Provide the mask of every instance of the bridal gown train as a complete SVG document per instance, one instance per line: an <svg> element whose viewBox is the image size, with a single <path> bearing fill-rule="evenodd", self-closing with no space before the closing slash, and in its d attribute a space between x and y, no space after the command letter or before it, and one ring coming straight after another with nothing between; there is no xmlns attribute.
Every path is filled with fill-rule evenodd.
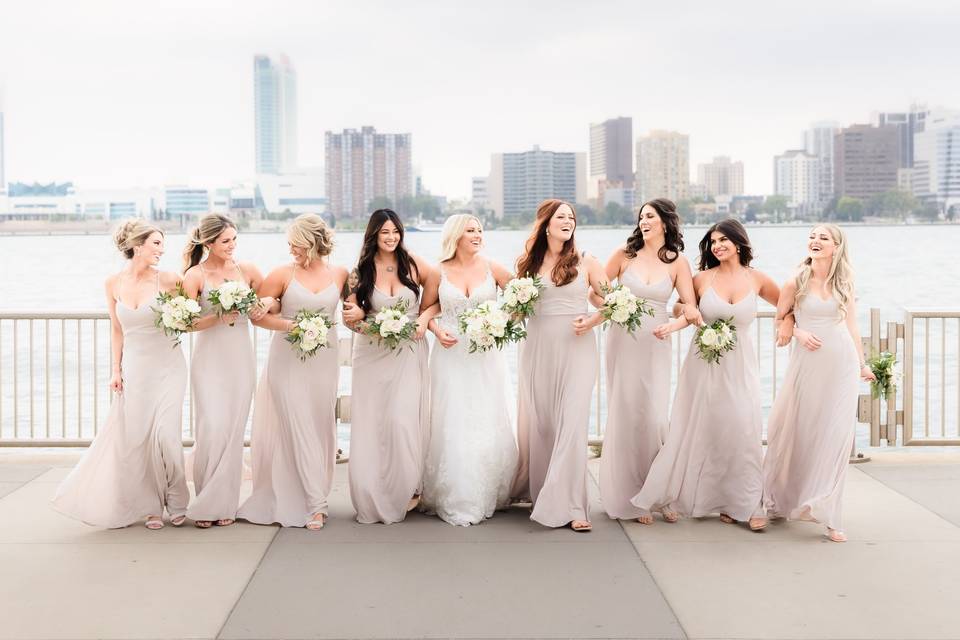
<svg viewBox="0 0 960 640"><path fill-rule="evenodd" d="M477 523L492 516L495 510L508 506L511 482L517 465L517 450L508 401L507 372L504 354L495 348L485 352L469 353L469 342L459 331L457 316L484 301L496 300L497 288L489 268L485 281L468 297L449 282L441 265L440 302L443 313L438 318L441 327L458 337L458 343L447 350L437 343L431 353L431 435L425 467L422 500L422 510L435 513L449 524L464 526Z"/></svg>

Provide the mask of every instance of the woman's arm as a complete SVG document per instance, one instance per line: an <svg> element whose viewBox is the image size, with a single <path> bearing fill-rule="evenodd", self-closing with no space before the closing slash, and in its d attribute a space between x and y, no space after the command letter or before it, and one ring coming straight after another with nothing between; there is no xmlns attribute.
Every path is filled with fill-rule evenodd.
<svg viewBox="0 0 960 640"><path fill-rule="evenodd" d="M776 345L779 347L786 346L795 335L795 325L793 311L795 305L796 291L796 281L792 278L782 286L777 306L775 323L776 327ZM807 344L803 345L812 351L820 347L819 343L812 350ZM820 341L815 336L809 334L818 343Z"/></svg>
<svg viewBox="0 0 960 640"><path fill-rule="evenodd" d="M610 285L606 272L597 259L589 255L585 255L580 264L586 269L588 281L591 288L590 292L602 298L604 288ZM598 310L591 314L578 316L573 323L574 331L577 336L583 335L590 331L596 326L604 322L604 317Z"/></svg>
<svg viewBox="0 0 960 640"><path fill-rule="evenodd" d="M248 286L255 291L258 291L264 279L262 273L255 264L247 262L239 264L242 275L243 274ZM268 312L279 312L279 300L271 297L264 297L259 299L259 302L255 308L251 310L249 316L252 321L260 318Z"/></svg>
<svg viewBox="0 0 960 640"><path fill-rule="evenodd" d="M502 289L514 278L513 274L505 267L493 261L490 261L490 268L497 285Z"/></svg>
<svg viewBox="0 0 960 640"><path fill-rule="evenodd" d="M758 295L774 307L778 305L780 297L780 289L774 280L765 274L752 269L751 273L757 286Z"/></svg>
<svg viewBox="0 0 960 640"><path fill-rule="evenodd" d="M686 320L686 324L692 324L698 326L703 324L702 316L698 307L696 291L692 272L689 263L685 257L680 255L675 262L675 278L674 285L678 293L679 298L680 312Z"/></svg>
<svg viewBox="0 0 960 640"><path fill-rule="evenodd" d="M197 265L187 270L182 281L182 287L187 297L199 301L202 293L203 276L201 271ZM223 318L227 318L227 322L236 322L238 314L234 313L230 314L225 314L222 319L214 313L210 313L197 319L189 330L194 332L201 331L220 324L223 322Z"/></svg>
<svg viewBox="0 0 960 640"><path fill-rule="evenodd" d="M117 276L110 276L105 283L105 289L108 311L111 323L111 352L112 356L111 369L111 377L109 383L110 389L115 392L122 392L123 388L122 377L123 330L116 313L116 298L115 289Z"/></svg>
<svg viewBox="0 0 960 640"><path fill-rule="evenodd" d="M261 283L257 290L258 297L263 298L269 297L277 300L281 300L286 287L292 276L292 267L287 265L273 269ZM251 320L255 326L277 331L288 331L292 328L293 322L279 316L279 304L274 306L277 311L272 311L257 320Z"/></svg>
<svg viewBox="0 0 960 640"><path fill-rule="evenodd" d="M846 306L845 315L845 323L849 333L853 341L857 356L859 361L860 377L865 380L870 381L876 380L876 376L867 364L863 349L863 345L857 321L855 295L851 290L851 296L849 301Z"/></svg>

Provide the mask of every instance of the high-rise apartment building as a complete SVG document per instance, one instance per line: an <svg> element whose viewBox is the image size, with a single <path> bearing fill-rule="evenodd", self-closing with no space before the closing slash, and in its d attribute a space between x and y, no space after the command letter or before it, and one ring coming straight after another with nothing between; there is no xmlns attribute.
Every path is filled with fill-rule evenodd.
<svg viewBox="0 0 960 640"><path fill-rule="evenodd" d="M654 130L647 135L638 139L636 145L636 202L642 203L654 198L663 197L676 201L687 198L690 181L689 168L689 135L670 131Z"/></svg>
<svg viewBox="0 0 960 640"><path fill-rule="evenodd" d="M632 129L632 119L628 117L619 117L590 125L589 170L588 198L603 202L603 193L606 188L615 188L628 189L633 188L634 178L632 146L633 142Z"/></svg>
<svg viewBox="0 0 960 640"><path fill-rule="evenodd" d="M813 123L803 134L804 149L807 154L817 157L820 162L820 178L819 195L821 203L827 203L834 195L834 171L833 167L834 155L834 137L840 129L839 123L828 121Z"/></svg>
<svg viewBox="0 0 960 640"><path fill-rule="evenodd" d="M853 125L839 131L834 138L834 177L835 197L852 197L864 200L883 192L898 189L898 170L900 166L900 130L895 126L876 127L869 125Z"/></svg>
<svg viewBox="0 0 960 640"><path fill-rule="evenodd" d="M3 111L0 111L0 191L4 191L6 187L5 170L5 159L4 136L4 115Z"/></svg>
<svg viewBox="0 0 960 640"><path fill-rule="evenodd" d="M574 204L586 200L586 154L581 152L558 152L542 150L537 145L532 150L519 153L497 153L491 155L491 169L487 184L489 205L499 219L515 220L534 214L541 201L550 198L557 198Z"/></svg>
<svg viewBox="0 0 960 640"><path fill-rule="evenodd" d="M817 208L821 200L819 191L821 163L819 157L809 154L803 150L788 150L783 154L776 156L774 160L774 191L776 195L786 196L788 200L788 206L792 209L807 210Z"/></svg>
<svg viewBox="0 0 960 640"><path fill-rule="evenodd" d="M488 192L488 176L477 176L472 178L471 193L471 202L474 207L486 207L489 201Z"/></svg>
<svg viewBox="0 0 960 640"><path fill-rule="evenodd" d="M873 124L878 127L895 127L898 132L898 139L899 149L898 160L899 168L912 168L914 164L914 138L916 134L924 131L926 119L930 112L925 105L913 104L907 112L880 112L875 114Z"/></svg>
<svg viewBox="0 0 960 640"><path fill-rule="evenodd" d="M411 149L413 136L409 133L398 134L378 133L373 126L364 126L359 131L355 129L344 129L342 133L325 132L325 162L328 211L338 217L359 217L367 214L370 201L378 197L387 197L395 206L399 199L412 194L413 182Z"/></svg>
<svg viewBox="0 0 960 640"><path fill-rule="evenodd" d="M712 162L698 165L698 183L704 185L708 197L714 197L720 195L742 195L744 191L744 170L742 161L732 162L728 156L718 156L713 158Z"/></svg>
<svg viewBox="0 0 960 640"><path fill-rule="evenodd" d="M914 162L912 174L913 194L926 203L934 203L944 210L960 205L960 113L931 111L927 116L924 130L915 134L914 141Z"/></svg>
<svg viewBox="0 0 960 640"><path fill-rule="evenodd" d="M276 174L285 169L289 170L297 167L297 82L295 70L286 56L272 57L258 54L254 59L255 165L257 174Z"/></svg>

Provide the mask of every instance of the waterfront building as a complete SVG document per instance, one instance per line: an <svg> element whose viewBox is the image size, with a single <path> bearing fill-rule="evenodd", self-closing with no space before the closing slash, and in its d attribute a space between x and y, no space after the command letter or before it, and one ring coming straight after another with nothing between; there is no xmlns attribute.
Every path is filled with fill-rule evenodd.
<svg viewBox="0 0 960 640"><path fill-rule="evenodd" d="M821 166L819 158L808 153L804 150L789 150L774 158L774 194L788 197L788 208L802 212L811 211L817 209L820 203L820 174Z"/></svg>
<svg viewBox="0 0 960 640"><path fill-rule="evenodd" d="M255 55L254 61L255 166L257 174L274 174L295 168L297 164L297 140L298 130L297 107L297 80L294 68L286 56L273 57L265 55Z"/></svg>
<svg viewBox="0 0 960 640"><path fill-rule="evenodd" d="M814 122L808 129L803 132L803 146L807 154L818 157L820 165L820 177L819 194L820 202L824 204L832 199L835 191L834 182L834 139L840 128L840 124L832 121Z"/></svg>
<svg viewBox="0 0 960 640"><path fill-rule="evenodd" d="M618 117L590 125L589 144L589 177L587 197L592 201L604 203L604 191L608 188L633 189L634 183L634 176L632 150L632 117Z"/></svg>
<svg viewBox="0 0 960 640"><path fill-rule="evenodd" d="M690 174L689 163L689 135L671 131L655 130L637 140L636 147L636 180L637 200L643 202L659 197L669 198L675 202L689 197Z"/></svg>
<svg viewBox="0 0 960 640"><path fill-rule="evenodd" d="M925 105L913 104L908 111L900 112L879 112L874 114L873 123L875 127L895 127L897 131L898 145L898 168L913 168L915 159L914 145L915 135L924 131L925 123L930 111Z"/></svg>
<svg viewBox="0 0 960 640"><path fill-rule="evenodd" d="M395 205L401 198L412 195L413 183L412 158L412 135L408 133L378 133L373 126L364 126L359 131L355 129L344 129L342 133L325 132L325 160L327 205L330 213L337 217L361 217L366 215L370 201L379 197L386 197Z"/></svg>
<svg viewBox="0 0 960 640"><path fill-rule="evenodd" d="M517 221L534 215L540 202L549 198L556 198L572 203L584 202L586 198L586 152L559 152L543 150L536 144L531 151L511 153L496 153L491 155L491 167L487 184L489 205L497 218L513 221Z"/></svg>
<svg viewBox="0 0 960 640"><path fill-rule="evenodd" d="M960 206L960 113L931 111L927 117L924 130L914 135L914 163L912 171L912 183L914 195L923 202L935 204L943 211L948 211L952 207Z"/></svg>
<svg viewBox="0 0 960 640"><path fill-rule="evenodd" d="M733 162L728 156L717 156L709 163L702 163L698 165L698 183L704 185L707 197L714 197L720 195L742 195L744 191L744 167L741 161Z"/></svg>
<svg viewBox="0 0 960 640"><path fill-rule="evenodd" d="M875 195L888 191L897 189L900 164L900 145L901 135L898 127L889 125L880 127L861 124L842 129L834 137L834 181L836 197L852 197L865 201Z"/></svg>

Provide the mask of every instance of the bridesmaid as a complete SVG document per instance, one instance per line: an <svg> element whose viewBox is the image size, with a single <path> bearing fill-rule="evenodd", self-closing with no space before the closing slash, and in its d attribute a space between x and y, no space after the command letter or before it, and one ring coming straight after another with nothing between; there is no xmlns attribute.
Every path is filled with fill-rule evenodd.
<svg viewBox="0 0 960 640"><path fill-rule="evenodd" d="M52 503L58 511L92 525L110 528L124 527L146 518L146 529L159 529L164 526L162 515L165 508L174 527L184 524L189 496L184 470L181 421L186 381L186 366L182 350L171 346L171 339L154 325L154 301L159 292L175 290L179 281L177 274L156 270L164 249L164 236L160 229L138 218L121 223L114 235L115 244L128 261L127 267L106 280L106 298L111 322L112 372L110 387L117 395L112 404L105 424L80 462L60 485Z"/></svg>
<svg viewBox="0 0 960 640"><path fill-rule="evenodd" d="M242 282L256 291L263 279L258 269L251 263L240 263L234 260L237 237L236 225L228 217L218 214L209 214L201 218L189 238L184 257L184 290L188 296L198 300L204 314L195 324L196 335L191 363L191 388L195 411L195 445L192 455L193 480L196 496L187 512L197 528L232 525L235 521L241 486L245 429L256 381L256 365L247 319L235 313L216 316L208 299L210 292L228 281ZM250 312L251 319L259 320L274 301L268 298Z"/></svg>
<svg viewBox="0 0 960 640"><path fill-rule="evenodd" d="M692 344L680 373L668 434L663 447L653 463L641 491L631 500L633 506L646 511L661 510L667 522L675 522L679 516L700 517L719 512L722 521L730 523L747 520L751 529L756 531L767 527L762 508L762 426L757 358L749 331L756 316L757 296L775 305L780 291L772 279L750 267L753 253L745 228L735 219L725 219L711 226L700 242L699 272L693 280L703 322L711 323L719 319L731 319L737 330L737 344L714 364L706 363ZM670 333L687 325L689 321L686 315L655 329L655 336L665 339Z"/></svg>
<svg viewBox="0 0 960 640"><path fill-rule="evenodd" d="M778 346L784 346L790 339L790 313L795 312L796 326L791 333L800 347L793 350L782 388L775 401L768 420L768 445L763 467L764 504L770 516L813 521L826 525L829 539L835 542L847 541L841 525L841 503L848 461L855 434L858 379L874 380L875 376L865 363L861 339L857 325L853 274L849 259L846 236L837 225L823 224L812 229L807 244L808 254L794 278L784 284L778 306L778 318L785 318L778 336Z"/></svg>
<svg viewBox="0 0 960 640"><path fill-rule="evenodd" d="M424 336L431 314L429 308L435 302L422 298L422 291L432 270L425 261L408 253L403 241L404 229L399 216L391 209L378 209L370 215L357 268L350 277L351 294L344 305L344 322L356 330L362 328L360 321L402 301L407 304L407 315L416 326L415 341L391 351L371 337L359 335L354 338L352 372L352 409L349 475L350 495L360 523L398 523L418 504L426 443L429 436L429 389L428 346Z"/></svg>
<svg viewBox="0 0 960 640"><path fill-rule="evenodd" d="M587 435L592 391L597 377L597 348L593 327L604 321L600 314L587 315L588 292L592 288L598 295L607 280L602 267L595 258L577 252L574 237L576 217L573 207L566 202L552 199L540 203L533 230L517 263L519 277L540 275L545 286L527 325L528 337L520 347L519 359L518 436L520 463L512 492L519 498L530 498L532 503L531 519L549 527L569 526L576 531L590 531L587 490Z"/></svg>
<svg viewBox="0 0 960 640"><path fill-rule="evenodd" d="M255 324L275 331L255 399L252 442L253 492L238 512L238 517L259 524L278 524L318 530L325 526L336 458L336 406L339 370L337 332L331 328L326 346L303 362L286 339L298 310L321 311L334 320L340 294L347 280L347 269L329 264L328 259L333 247L332 233L319 215L305 214L295 218L288 231L288 242L294 263L273 269L257 291L260 296L280 299L280 314L269 314Z"/></svg>
<svg viewBox="0 0 960 640"><path fill-rule="evenodd" d="M691 302L695 299L690 265L682 255L684 245L675 203L666 199L654 199L641 207L636 228L625 245L612 254L606 265L606 275L612 282L615 278L635 295L648 300L655 313L653 317L645 318L641 327L631 334L615 323L607 330L606 363L608 410L599 477L601 501L610 518L635 519L644 524L652 524L652 515L629 503L639 491L667 433L671 367L671 343L656 338L652 329L669 321L667 304L675 289L683 300Z"/></svg>

